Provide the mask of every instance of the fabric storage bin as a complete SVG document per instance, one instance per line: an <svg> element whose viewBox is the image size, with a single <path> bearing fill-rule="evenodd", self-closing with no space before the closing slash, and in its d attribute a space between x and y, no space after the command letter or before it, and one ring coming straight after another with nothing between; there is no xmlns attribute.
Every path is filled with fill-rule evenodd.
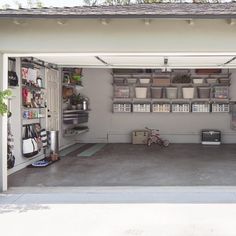
<svg viewBox="0 0 236 236"><path fill-rule="evenodd" d="M164 78L166 77L162 78L153 78L153 80L152 84L155 86L170 86L171 81L170 78Z"/></svg>
<svg viewBox="0 0 236 236"><path fill-rule="evenodd" d="M143 87L137 87L135 88L136 98L147 98L147 88Z"/></svg>
<svg viewBox="0 0 236 236"><path fill-rule="evenodd" d="M117 98L129 98L130 94L130 91L128 86L115 86L114 89L114 97Z"/></svg>
<svg viewBox="0 0 236 236"><path fill-rule="evenodd" d="M127 78L126 80L128 84L133 84L137 83L137 79L135 78Z"/></svg>
<svg viewBox="0 0 236 236"><path fill-rule="evenodd" d="M216 78L208 78L206 79L207 83L212 84L218 83L218 79Z"/></svg>
<svg viewBox="0 0 236 236"><path fill-rule="evenodd" d="M211 88L207 87L198 87L198 97L203 99L206 98L210 98L210 92Z"/></svg>
<svg viewBox="0 0 236 236"><path fill-rule="evenodd" d="M183 98L188 99L192 99L194 96L194 88L190 87L183 87L182 90L183 94Z"/></svg>
<svg viewBox="0 0 236 236"><path fill-rule="evenodd" d="M178 92L178 88L174 87L167 87L166 90L166 97L170 99L173 99L177 98Z"/></svg>
<svg viewBox="0 0 236 236"><path fill-rule="evenodd" d="M150 83L150 79L145 79L147 78L143 79L139 79L140 84L149 84Z"/></svg>
<svg viewBox="0 0 236 236"><path fill-rule="evenodd" d="M162 98L163 94L163 88L161 87L151 87L151 97L154 98Z"/></svg>
<svg viewBox="0 0 236 236"><path fill-rule="evenodd" d="M229 96L229 87L225 86L220 86L218 87L214 87L214 91L213 95L214 93L214 98L223 99L227 99Z"/></svg>
<svg viewBox="0 0 236 236"><path fill-rule="evenodd" d="M204 83L204 79L202 78L193 78L193 83L196 84L200 84Z"/></svg>

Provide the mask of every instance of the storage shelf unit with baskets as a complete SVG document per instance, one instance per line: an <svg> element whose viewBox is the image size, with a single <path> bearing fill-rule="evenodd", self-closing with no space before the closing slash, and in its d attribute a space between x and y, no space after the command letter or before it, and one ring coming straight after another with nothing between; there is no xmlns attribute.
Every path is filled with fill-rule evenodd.
<svg viewBox="0 0 236 236"><path fill-rule="evenodd" d="M179 71L175 70L170 73L124 73L126 74L119 73L113 74L113 86L114 90L113 105L113 112L117 113L146 112L160 113L177 112L209 113L210 112L230 112L230 99L229 95L230 77L230 73L224 73L204 75L195 74L189 71L182 81L177 77Z"/></svg>
<svg viewBox="0 0 236 236"><path fill-rule="evenodd" d="M82 134L89 131L89 129L87 125L89 117L89 111L88 107L84 109L80 99L78 103L78 99L80 98L80 91L84 88L82 84L82 80L83 78L82 73L82 69L78 68L62 68L62 93L63 97L62 110L62 117L63 123L62 127L63 131L63 137L69 137ZM73 96L76 101L76 105L73 103L72 105Z"/></svg>

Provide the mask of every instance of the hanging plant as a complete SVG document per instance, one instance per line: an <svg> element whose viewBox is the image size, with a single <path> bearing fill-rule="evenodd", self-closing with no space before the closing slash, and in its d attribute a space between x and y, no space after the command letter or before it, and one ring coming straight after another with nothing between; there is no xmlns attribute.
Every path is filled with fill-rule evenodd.
<svg viewBox="0 0 236 236"><path fill-rule="evenodd" d="M12 94L11 90L3 90L5 91L0 91L0 115L2 115L2 116L6 113L8 112L8 108L5 100L9 98L9 96L10 98Z"/></svg>

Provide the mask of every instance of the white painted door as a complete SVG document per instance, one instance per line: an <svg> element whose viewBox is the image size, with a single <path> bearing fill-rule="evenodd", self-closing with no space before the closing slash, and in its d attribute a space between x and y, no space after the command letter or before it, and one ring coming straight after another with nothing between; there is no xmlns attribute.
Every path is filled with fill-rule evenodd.
<svg viewBox="0 0 236 236"><path fill-rule="evenodd" d="M50 69L46 69L46 73L47 83L46 87L47 91L47 130L59 130L59 117L60 119L59 112L59 93L59 72L56 70Z"/></svg>

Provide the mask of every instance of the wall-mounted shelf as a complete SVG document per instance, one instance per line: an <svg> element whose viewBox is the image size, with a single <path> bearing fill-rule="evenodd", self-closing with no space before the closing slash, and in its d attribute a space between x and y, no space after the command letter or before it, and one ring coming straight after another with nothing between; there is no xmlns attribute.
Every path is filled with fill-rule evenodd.
<svg viewBox="0 0 236 236"><path fill-rule="evenodd" d="M113 112L125 112L123 113L137 112L136 106L140 105L141 106L150 105L152 109L143 110L143 112L192 112L211 112L212 104L229 103L230 101L229 95L230 77L230 73L226 74L222 73L220 74L206 75L190 74L190 70L186 71L190 77L184 77L184 82L187 79L191 81L190 83L175 83L178 78L174 71L168 74L152 73L141 73L113 74L114 97L113 98ZM184 92L182 88L187 88L189 87L194 88L194 93L193 98L184 98ZM142 89L137 90L137 87L146 87L146 98L136 98L137 93ZM173 89L167 89L167 87L173 88L177 88L177 98L169 98L168 92ZM149 83L143 84L140 83L141 79L149 79ZM167 104L169 104L172 109L169 109ZM165 109L161 107L166 104ZM154 103L156 107L153 107Z"/></svg>
<svg viewBox="0 0 236 236"><path fill-rule="evenodd" d="M68 129L67 133L65 129L64 132L63 136L66 137L79 135L85 133L89 131L88 127L87 129L80 130Z"/></svg>

